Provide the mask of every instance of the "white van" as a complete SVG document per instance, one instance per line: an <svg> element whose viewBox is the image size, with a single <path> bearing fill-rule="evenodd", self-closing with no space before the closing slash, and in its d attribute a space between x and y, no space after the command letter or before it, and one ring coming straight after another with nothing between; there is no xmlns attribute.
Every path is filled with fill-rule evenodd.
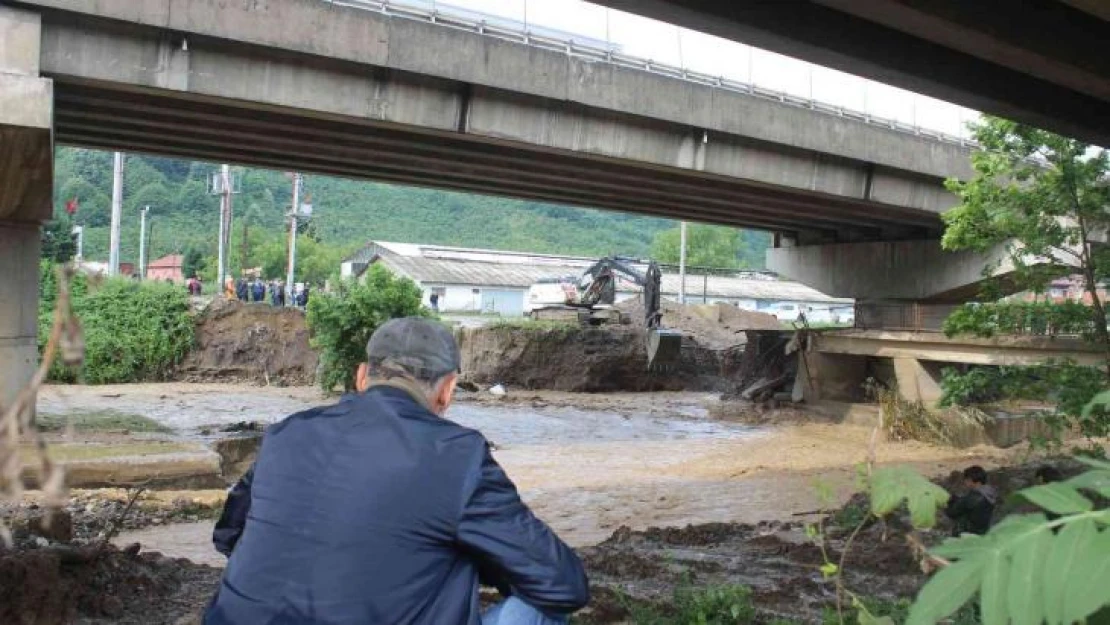
<svg viewBox="0 0 1110 625"><path fill-rule="evenodd" d="M524 311L526 315L536 309L555 306L562 306L577 299L576 277L546 278L541 279L530 286L526 295L524 305Z"/></svg>

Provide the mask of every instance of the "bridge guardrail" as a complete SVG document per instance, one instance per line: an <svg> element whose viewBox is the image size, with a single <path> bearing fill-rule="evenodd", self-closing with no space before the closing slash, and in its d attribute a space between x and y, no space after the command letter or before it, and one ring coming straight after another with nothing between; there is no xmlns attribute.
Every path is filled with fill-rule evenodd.
<svg viewBox="0 0 1110 625"><path fill-rule="evenodd" d="M847 108L806 98L744 82L712 75L621 53L606 48L588 45L574 40L548 36L512 26L510 20L492 17L487 20L478 20L450 13L388 0L320 0L326 3L374 11L392 16L422 21L559 52L572 56L639 70L762 98L827 114L858 120L895 131L971 148L978 147L976 142L968 139Z"/></svg>

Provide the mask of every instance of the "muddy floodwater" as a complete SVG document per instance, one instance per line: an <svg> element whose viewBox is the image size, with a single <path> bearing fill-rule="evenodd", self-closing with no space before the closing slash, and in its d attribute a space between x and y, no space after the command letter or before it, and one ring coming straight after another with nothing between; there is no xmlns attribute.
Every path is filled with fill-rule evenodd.
<svg viewBox="0 0 1110 625"><path fill-rule="evenodd" d="M703 394L672 393L583 396L580 402L568 394L516 393L510 388L510 398L497 402L485 396L457 402L447 417L481 431L496 446L495 456L515 481L528 504L569 542L579 547L599 543L621 526L639 529L722 521L753 522L790 518L844 501L854 489L855 464L865 459L870 431L863 427L823 424L753 426L711 419L705 406L711 398ZM333 401L311 388L285 388L171 383L92 387L50 387L41 394L38 410L45 414L69 414L105 410L146 416L174 429L176 437L203 438L201 432L247 419L271 423L299 410ZM931 473L944 472L972 460L990 465L1004 457L1004 452L989 449L953 450L916 443L879 443L876 452L879 462L905 462ZM147 548L217 564L221 562L208 547L209 524L151 528L119 537L121 541L141 541Z"/></svg>

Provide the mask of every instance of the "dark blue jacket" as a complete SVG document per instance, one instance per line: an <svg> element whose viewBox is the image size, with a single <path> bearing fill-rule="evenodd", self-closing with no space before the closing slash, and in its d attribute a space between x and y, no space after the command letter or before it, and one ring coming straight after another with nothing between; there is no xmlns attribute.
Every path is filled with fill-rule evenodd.
<svg viewBox="0 0 1110 625"><path fill-rule="evenodd" d="M219 551L231 554L221 586L204 619L205 625L351 624L356 625L475 625L479 624L478 579L550 613L570 613L588 602L587 579L578 556L523 504L512 482L492 457L483 435L432 414L402 389L380 386L331 406L298 413L269 429L252 472L233 489L213 538Z"/></svg>

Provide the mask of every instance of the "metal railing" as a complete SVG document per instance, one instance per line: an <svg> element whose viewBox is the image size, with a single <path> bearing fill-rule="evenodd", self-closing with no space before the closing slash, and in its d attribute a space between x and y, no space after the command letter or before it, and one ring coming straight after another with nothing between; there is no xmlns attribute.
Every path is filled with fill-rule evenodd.
<svg viewBox="0 0 1110 625"><path fill-rule="evenodd" d="M421 21L480 34L486 36L564 53L569 56L638 70L752 96L835 116L859 121L895 131L967 147L978 147L972 140L889 118L884 118L844 107L806 98L740 81L689 70L684 68L622 53L609 46L590 45L574 39L544 34L508 19L490 16L484 19L387 0L321 0L327 3L374 11L390 16Z"/></svg>

